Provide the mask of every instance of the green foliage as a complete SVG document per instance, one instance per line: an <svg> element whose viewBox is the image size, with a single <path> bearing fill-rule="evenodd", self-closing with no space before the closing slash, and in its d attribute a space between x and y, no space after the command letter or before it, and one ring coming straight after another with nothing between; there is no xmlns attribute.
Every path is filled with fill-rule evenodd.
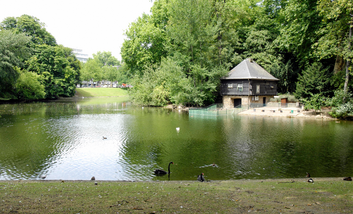
<svg viewBox="0 0 353 214"><path fill-rule="evenodd" d="M297 98L308 98L312 97L317 94L320 96L327 96L330 90L329 86L330 86L328 70L327 68L323 68L322 64L316 62L311 65L299 76L296 88L295 94Z"/></svg>
<svg viewBox="0 0 353 214"><path fill-rule="evenodd" d="M56 41L54 37L45 29L45 24L40 22L41 21L37 18L32 16L26 15L22 15L22 16L14 18L15 17L9 17L5 18L3 22L0 23L0 29L8 30L12 30L16 33L23 33L31 38L32 44L39 45L44 44L54 46L56 45Z"/></svg>
<svg viewBox="0 0 353 214"><path fill-rule="evenodd" d="M80 70L80 66L78 61L72 53L71 49L62 46L58 46L38 45L33 56L27 62L27 66L28 71L34 72L42 76L42 82L45 86L46 98L50 99L55 98L59 96L73 96L75 92L76 85L79 81Z"/></svg>
<svg viewBox="0 0 353 214"><path fill-rule="evenodd" d="M332 112L330 112L330 115L337 118L344 118L349 115L353 114L353 94L351 93L346 93L342 90L337 90L336 89L335 94L331 99L328 99L327 103L328 105L333 107L332 110Z"/></svg>
<svg viewBox="0 0 353 214"><path fill-rule="evenodd" d="M82 70L81 71L81 80L88 80L101 81L103 78L103 76L100 63L97 60L93 59L89 59L83 66Z"/></svg>
<svg viewBox="0 0 353 214"><path fill-rule="evenodd" d="M336 57L344 58L348 64L353 55L351 49L351 38L348 32L349 26L353 24L352 13L352 3L347 0L330 1L326 0L299 0L287 1L267 0L260 2L252 0L205 1L198 0L156 0L151 10L151 15L144 15L135 22L131 24L126 33L128 38L124 43L122 49L122 56L125 68L121 70L126 77L137 78L135 82L139 85L145 72L149 73L145 87L138 87L133 90L134 94L147 88L156 88L157 86L147 85L159 81L158 72L151 72L150 68L165 70L162 64L163 58L169 59L179 66L184 76L180 80L185 82L181 90L158 86L158 96L153 96L162 101L157 103L169 102L196 105L203 105L213 101L219 80L214 81L213 77L219 77L216 71L227 70L235 66L244 59L250 57L276 77L280 79L278 87L280 93L291 93L295 92L296 96L315 108L326 101L320 98L332 95L332 91L341 87L345 79L344 89L353 84L348 82L349 77L348 70L352 71L352 66L347 65L346 75L340 72L336 72L332 75ZM153 103L154 97L147 95L146 103ZM170 97L164 100L160 97Z"/></svg>
<svg viewBox="0 0 353 214"><path fill-rule="evenodd" d="M346 93L342 90L336 90L333 97L327 100L327 105L330 106L334 107L338 107L345 104L346 102L350 102L353 97L353 94L351 93Z"/></svg>
<svg viewBox="0 0 353 214"><path fill-rule="evenodd" d="M147 67L155 63L159 63L162 56L166 54L164 45L165 39L165 29L163 29L163 26L158 27L152 22L159 22L156 17L152 18L151 16L145 14L135 22L131 24L129 30L127 30L125 34L128 39L124 41L123 46L121 50L121 56L129 71L132 76L136 74L141 75L143 70Z"/></svg>
<svg viewBox="0 0 353 214"><path fill-rule="evenodd" d="M93 54L93 58L100 63L101 67L106 66L116 66L120 65L120 62L113 56L112 56L111 52L102 52L98 51L97 54Z"/></svg>
<svg viewBox="0 0 353 214"><path fill-rule="evenodd" d="M88 80L99 81L103 80L116 81L122 80L121 75L118 70L120 65L120 63L115 57L111 55L111 52L97 52L97 54L93 54L93 59L90 58L85 64L84 62L81 72L81 80Z"/></svg>
<svg viewBox="0 0 353 214"><path fill-rule="evenodd" d="M344 118L348 116L348 115L352 115L353 113L353 104L350 102L348 102L344 104L339 106L332 109L332 112L328 113L332 116L336 118Z"/></svg>
<svg viewBox="0 0 353 214"><path fill-rule="evenodd" d="M35 17L27 15L23 15L17 18L9 17L0 23L0 70L0 97L7 93L15 95L20 99L42 99L43 97L51 99L60 96L74 96L76 85L79 81L81 65L73 53L71 49L61 46L57 46L55 39L50 33L46 31L44 23L42 23ZM14 69L15 66L21 68L21 74ZM45 87L45 91L42 93L42 87ZM17 90L13 90L15 85Z"/></svg>
<svg viewBox="0 0 353 214"><path fill-rule="evenodd" d="M0 33L0 97L11 97L13 94L13 89L19 75L15 68L18 67L23 67L23 63L26 59L30 57L30 53L31 49L27 46L31 39L23 34L16 34L11 31L7 30L1 30Z"/></svg>
<svg viewBox="0 0 353 214"><path fill-rule="evenodd" d="M20 74L15 86L16 90L16 95L18 99L27 99L31 100L36 99L41 99L45 98L45 89L44 85L41 84L41 79L40 75L37 74L32 72L28 72L24 70L20 70L18 67L17 70Z"/></svg>

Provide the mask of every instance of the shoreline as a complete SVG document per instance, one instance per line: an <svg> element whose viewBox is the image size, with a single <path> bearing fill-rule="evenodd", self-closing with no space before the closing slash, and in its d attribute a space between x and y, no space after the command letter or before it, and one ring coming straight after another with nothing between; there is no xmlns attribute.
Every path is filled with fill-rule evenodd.
<svg viewBox="0 0 353 214"><path fill-rule="evenodd" d="M353 182L343 181L341 177L329 178L314 178L314 183L307 182L308 178L282 179L228 180L207 182L191 181L157 181L147 182L91 181L22 181L0 181L0 187L2 194L0 194L0 212L5 213L15 212L20 213L247 213L251 212L288 213L353 213L353 195L352 188Z"/></svg>
<svg viewBox="0 0 353 214"><path fill-rule="evenodd" d="M310 118L315 119L334 120L338 120L340 119L334 118L328 114L328 110L318 112L313 110L302 110L301 108L297 108L293 107L292 108L268 107L261 107L257 108L251 109L238 113L240 115L265 116L263 117L277 117L298 118Z"/></svg>

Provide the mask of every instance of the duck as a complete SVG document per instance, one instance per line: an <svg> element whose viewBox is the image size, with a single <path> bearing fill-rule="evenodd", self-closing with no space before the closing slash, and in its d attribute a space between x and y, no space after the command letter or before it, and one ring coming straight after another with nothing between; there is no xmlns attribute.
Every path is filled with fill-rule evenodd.
<svg viewBox="0 0 353 214"><path fill-rule="evenodd" d="M310 178L310 176L311 178L310 173L306 172L306 177Z"/></svg>
<svg viewBox="0 0 353 214"><path fill-rule="evenodd" d="M103 135L103 140L108 138L104 136Z"/></svg>
<svg viewBox="0 0 353 214"><path fill-rule="evenodd" d="M308 181L310 183L314 183L314 180L311 178L309 178Z"/></svg>
<svg viewBox="0 0 353 214"><path fill-rule="evenodd" d="M95 176L94 175L91 179L91 180L95 180Z"/></svg>
<svg viewBox="0 0 353 214"><path fill-rule="evenodd" d="M352 181L352 178L350 177L346 177L342 179L345 181Z"/></svg>
<svg viewBox="0 0 353 214"><path fill-rule="evenodd" d="M154 172L154 174L158 176L162 176L168 174L170 174L170 165L175 163L171 162L170 162L168 166L168 172L167 172L164 170L160 169L156 169Z"/></svg>
<svg viewBox="0 0 353 214"><path fill-rule="evenodd" d="M199 175L198 176L197 180L201 182L204 182L205 181L204 176L203 178L204 173L202 173Z"/></svg>

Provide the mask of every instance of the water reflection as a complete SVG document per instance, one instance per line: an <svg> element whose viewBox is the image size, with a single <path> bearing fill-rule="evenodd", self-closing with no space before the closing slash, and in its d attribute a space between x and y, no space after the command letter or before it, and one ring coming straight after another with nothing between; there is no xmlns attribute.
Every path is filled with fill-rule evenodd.
<svg viewBox="0 0 353 214"><path fill-rule="evenodd" d="M46 175L46 179L68 179L89 180L93 175L98 180L168 180L168 176L157 177L152 173L157 167L166 170L170 161L175 162L171 167L170 180L196 180L197 176L203 172L206 179L212 180L227 179L283 178L304 177L307 171L315 177L327 177L348 176L353 175L353 135L351 122L336 123L331 121L292 118L240 116L206 117L190 116L186 113L158 108L143 108L134 106L125 100L103 99L66 100L44 103L1 105L0 110L0 179L41 179L41 175Z"/></svg>

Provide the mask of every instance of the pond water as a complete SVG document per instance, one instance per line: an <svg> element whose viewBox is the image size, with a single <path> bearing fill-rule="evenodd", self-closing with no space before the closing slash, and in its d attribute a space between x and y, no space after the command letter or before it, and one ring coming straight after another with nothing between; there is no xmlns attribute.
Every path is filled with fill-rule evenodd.
<svg viewBox="0 0 353 214"><path fill-rule="evenodd" d="M98 180L130 180L139 181L162 180L195 180L202 171L208 180L289 178L305 177L307 171L314 177L334 177L353 176L353 123L348 121L339 122L312 119L269 117L239 116L235 115L203 117L189 116L187 112L182 112L163 109L134 106L123 98L93 99L62 99L54 102L19 104L0 104L0 180L14 180L18 179L33 180L40 179L44 175L51 180L89 180L93 175ZM157 177L152 173L157 167L166 170L172 160L170 176Z"/></svg>

